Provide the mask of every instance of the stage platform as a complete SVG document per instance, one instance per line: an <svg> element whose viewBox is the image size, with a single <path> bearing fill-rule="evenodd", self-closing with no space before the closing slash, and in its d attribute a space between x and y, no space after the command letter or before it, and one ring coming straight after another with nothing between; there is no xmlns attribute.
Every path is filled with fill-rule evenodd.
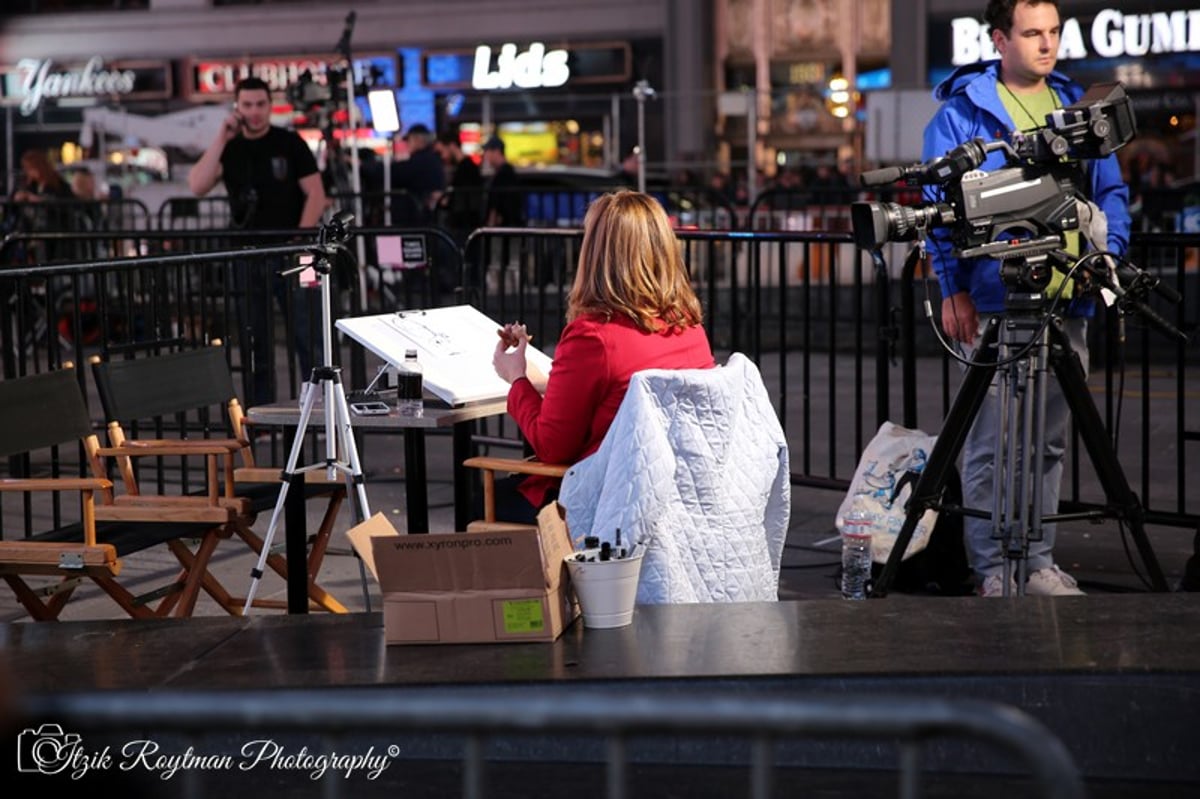
<svg viewBox="0 0 1200 799"><path fill-rule="evenodd" d="M0 629L0 643L15 695L27 700L115 695L191 698L242 692L302 690L311 697L335 690L384 697L451 689L458 698L502 696L535 688L541 697L603 697L638 691L664 696L851 701L867 697L981 700L1021 709L1062 741L1094 796L1200 796L1200 741L1194 733L1200 709L1200 602L1191 594L1128 594L1103 596L993 600L899 596L857 603L834 600L638 607L632 626L613 630L588 630L578 621L553 644L385 646L380 614L212 617L178 621L95 620L52 624L9 624ZM603 760L604 750L549 736L499 739L493 750L505 767L528 766L524 773L552 775L571 764ZM862 751L829 742L783 747L774 756L777 768L806 773L830 790L817 796L872 795L837 792L847 786L835 776L863 766ZM967 745L928 752L925 765L938 773L1000 775L961 795L1003 795L1011 765ZM739 766L728 746L662 744L639 749L641 769ZM407 732L397 740L410 770L394 769L391 778L461 755L461 743ZM891 759L881 755L866 768L885 767ZM880 795L894 795L894 783L885 781ZM438 795L408 791L402 778L399 795ZM311 781L300 777L294 788L305 790ZM369 737L354 742L365 750L374 739ZM153 737L153 729L128 732Z"/></svg>
<svg viewBox="0 0 1200 799"><path fill-rule="evenodd" d="M1200 796L1200 599L1189 593L1148 593L1130 543L1115 523L1074 522L1060 526L1055 560L1079 580L1088 597L988 599L899 593L866 602L841 601L837 588L839 548L833 524L841 492L795 486L778 603L638 608L631 626L616 630L586 630L577 622L554 644L385 647L378 586L371 582L365 594L345 534L350 514L340 521L319 580L353 612L291 616L268 610L233 619L202 597L195 618L181 621L127 621L95 586L79 588L58 623L30 623L8 589L0 592L0 687L21 701L58 701L79 711L73 700L127 699L239 705L231 693L306 710L308 702L331 698L382 703L406 698L463 699L542 697L553 701L582 697L604 702L635 695L691 700L703 707L721 697L773 706L793 701L848 703L866 696L920 701L979 700L1021 710L1063 743L1094 799ZM398 799L463 795L462 736L323 728L312 715L291 742L313 748L333 740L343 752L399 750L393 765L375 781L362 776L316 781L294 770L192 771L131 787L112 769L97 776L124 796L288 797L381 796ZM605 797L605 748L597 742L540 734L501 736L487 743L487 797ZM774 750L774 790L757 795L822 799L898 796L895 743L851 743L823 736ZM629 796L655 797L747 796L746 746L709 741L629 745ZM972 739L924 752L921 764L940 777L924 781L925 797L1004 797L1034 795L1014 763ZM369 436L361 449L371 507L403 527L407 508L399 439ZM430 443L430 529L453 530L450 442L435 438ZM1178 586L1196 531L1154 525L1149 534L1170 586ZM168 553L148 551L125 560L122 576L145 591L178 568ZM221 545L212 570L227 587L247 586L255 559L247 547ZM183 738L202 753L246 741L251 730L214 724L210 735ZM11 795L44 794L53 783L42 774L25 774L19 791ZM112 731L115 740L159 738L153 723ZM283 599L284 583L268 573L258 596ZM63 790L93 787L93 780L64 777ZM1151 451L1170 453L1180 442L1154 439ZM71 715L43 719L73 734ZM29 728L20 723L7 725L12 737ZM310 530L321 520L317 508L310 510Z"/></svg>

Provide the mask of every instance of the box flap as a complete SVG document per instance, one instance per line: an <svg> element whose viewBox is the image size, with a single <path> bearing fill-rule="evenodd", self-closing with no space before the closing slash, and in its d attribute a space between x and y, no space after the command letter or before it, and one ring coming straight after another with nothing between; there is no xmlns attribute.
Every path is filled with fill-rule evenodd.
<svg viewBox="0 0 1200 799"><path fill-rule="evenodd" d="M539 533L533 529L526 531L376 536L370 538L378 580L384 592L437 591L460 591L517 588L544 589L546 577L539 545Z"/></svg>
<svg viewBox="0 0 1200 799"><path fill-rule="evenodd" d="M550 589L556 588L564 578L565 568L564 558L572 553L573 547L571 543L563 509L557 502L552 502L541 510L538 515L538 527L541 543L542 564L545 575L545 586Z"/></svg>
<svg viewBox="0 0 1200 799"><path fill-rule="evenodd" d="M389 537L396 537L400 535L384 514L377 513L370 518L348 530L347 535L354 550L377 581L379 577L376 567L372 542L374 538Z"/></svg>

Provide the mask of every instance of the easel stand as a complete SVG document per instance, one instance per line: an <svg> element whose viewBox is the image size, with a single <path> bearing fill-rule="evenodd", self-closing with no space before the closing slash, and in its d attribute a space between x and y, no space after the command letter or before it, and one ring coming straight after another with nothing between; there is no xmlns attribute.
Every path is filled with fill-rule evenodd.
<svg viewBox="0 0 1200 799"><path fill-rule="evenodd" d="M915 486L896 543L872 591L872 597L885 597L922 515L930 509L993 520L993 535L1002 539L1005 556L1005 594L1015 570L1018 593L1024 593L1029 540L1040 540L1045 521L1108 517L1121 519L1127 524L1154 590L1168 591L1167 582L1144 530L1144 511L1131 488L1105 432L1104 423L1088 391L1082 367L1062 328L1062 319L1053 315L1044 325L1040 315L1019 311L991 319L924 469ZM1041 462L1045 433L1046 392L1050 369L1057 378L1079 433L1109 502L1106 511L1041 516ZM941 499L947 480L1001 363L1006 371L1007 395L1001 406L993 509L989 512L941 504ZM1029 345L1028 356L1008 359L1024 345Z"/></svg>
<svg viewBox="0 0 1200 799"><path fill-rule="evenodd" d="M340 368L332 365L331 296L329 281L332 257L346 237L345 226L350 215L343 213L331 225L322 228L313 266L320 276L323 346L323 365L313 369L301 392L301 413L289 456L281 476L282 484L257 563L251 572L252 580L242 614L249 613L280 518L284 511L290 490L303 491L307 472L325 469L331 481L340 473L345 480L357 524L370 516L363 472L353 434ZM307 431L318 397L323 397L326 452L324 462L298 467ZM288 580L288 605L290 609L308 608L307 585L299 585L298 581ZM288 551L302 551L307 544L303 539L303 520L288 519ZM365 568L360 559L359 565L368 609L370 604L366 591ZM284 276L299 271L301 267L283 271ZM289 569L297 565L289 562Z"/></svg>

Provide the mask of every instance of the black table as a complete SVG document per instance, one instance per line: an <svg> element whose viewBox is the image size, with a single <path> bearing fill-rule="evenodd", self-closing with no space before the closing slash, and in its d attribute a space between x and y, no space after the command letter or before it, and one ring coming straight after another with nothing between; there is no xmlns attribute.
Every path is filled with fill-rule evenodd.
<svg viewBox="0 0 1200 799"><path fill-rule="evenodd" d="M463 462L473 454L471 421L506 413L506 402L504 398L474 402L451 408L435 400L426 400L423 417L401 416L394 408L394 399L388 397L393 408L387 415L351 415L352 427L366 430L403 430L405 443L406 516L408 533L429 533L427 472L425 449L425 431L432 429L452 428L455 530L464 530L469 522L471 512L468 474ZM287 593L289 613L306 613L308 608L307 585L307 523L303 483L305 476L301 469L309 464L297 463L285 506L286 556L288 567ZM247 418L252 424L295 429L300 423L300 402L296 401L252 407L247 410ZM309 420L308 428L325 425L324 402L318 398ZM356 513L361 510L354 496L349 500Z"/></svg>

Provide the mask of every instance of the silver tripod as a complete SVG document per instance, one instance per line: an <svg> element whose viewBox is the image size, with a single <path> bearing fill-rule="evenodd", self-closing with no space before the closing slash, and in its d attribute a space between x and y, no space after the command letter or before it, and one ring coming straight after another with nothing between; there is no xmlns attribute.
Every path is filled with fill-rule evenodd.
<svg viewBox="0 0 1200 799"><path fill-rule="evenodd" d="M323 365L313 369L309 381L302 386L300 401L301 413L288 459L281 476L282 483L258 560L251 573L252 579L243 611L244 615L249 613L290 489L304 490L305 473L326 468L329 480L334 480L339 473L344 477L357 524L370 516L363 473L351 427L350 416L339 367L332 366L331 295L329 281L332 255L341 249L349 235L348 226L355 216L345 210L335 215L329 224L321 228L314 254L313 267L320 277L322 315ZM324 462L298 467L307 429L318 398L323 396L326 452ZM281 273L288 276L306 267L298 267ZM360 572L364 569L360 560Z"/></svg>
<svg viewBox="0 0 1200 799"><path fill-rule="evenodd" d="M1005 331L1001 338L1001 316L991 317L928 459L906 506L906 516L886 565L872 588L872 597L885 597L921 516L930 508L993 520L993 535L1005 542L1005 593L1016 568L1018 587L1025 583L1029 542L1043 537L1045 521L1118 519L1127 525L1154 591L1168 591L1166 580L1145 531L1145 512L1127 480L1087 386L1082 365L1054 315L1044 313L1041 300L1025 305L1011 292L1006 300ZM1044 515L1042 511L1042 472L1048 381L1053 372L1075 423L1075 433L1086 449L1109 503L1102 510ZM997 417L1001 426L997 455L1004 462L993 471L994 507L991 511L954 506L941 499L959 452L999 369L1004 403ZM1112 279L1107 270L1088 264L1087 275L1097 286L1115 292L1120 309L1137 310L1142 317L1173 337L1187 338L1144 304L1149 290L1163 291L1156 281L1128 262L1123 263L1131 278L1123 288ZM1002 268L1030 267L1034 272L1044 264L1043 255L1051 256L1056 269L1070 257L1060 251L1060 238L1034 240L1019 249L1006 240L961 253L965 256L1006 254ZM1007 286L1018 285L1013 275L1001 272Z"/></svg>
<svg viewBox="0 0 1200 799"><path fill-rule="evenodd" d="M1008 364L998 372L997 455L999 462L993 472L992 538L1001 541L1005 555L1003 578L1004 594L1008 595L1014 583L1019 595L1024 595L1028 571L1029 544L1043 539L1043 473L1050 349L1049 326L1058 320L1041 319L1037 316L1010 313L1002 323L997 363Z"/></svg>

